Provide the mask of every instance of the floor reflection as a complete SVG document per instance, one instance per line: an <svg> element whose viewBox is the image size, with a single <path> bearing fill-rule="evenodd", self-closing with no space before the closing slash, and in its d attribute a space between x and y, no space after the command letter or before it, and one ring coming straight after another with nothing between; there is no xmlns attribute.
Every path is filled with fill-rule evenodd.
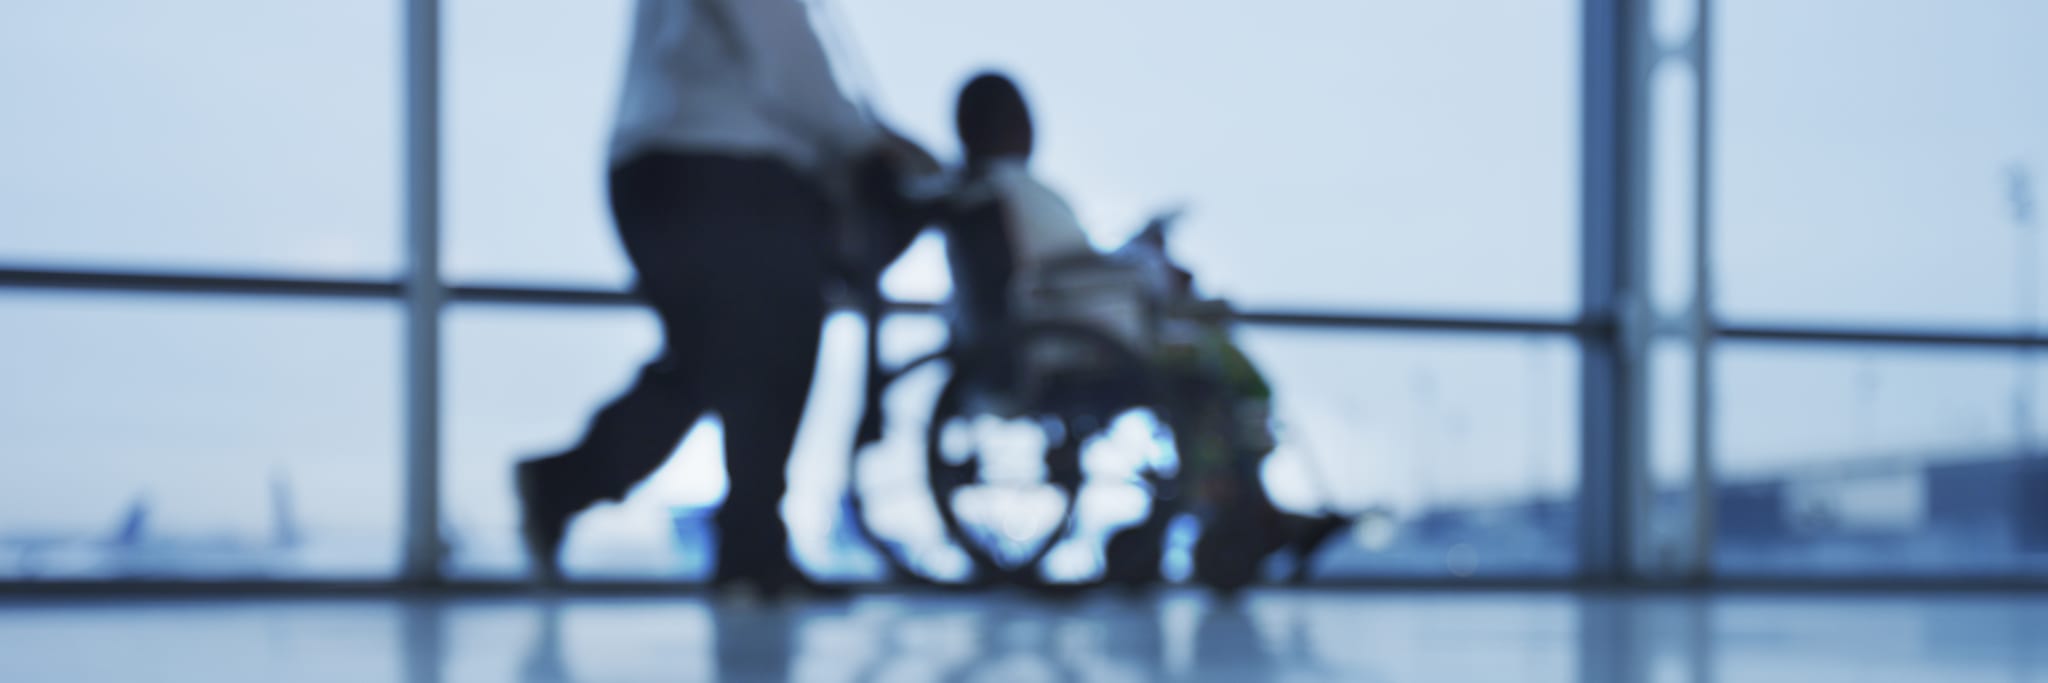
<svg viewBox="0 0 2048 683"><path fill-rule="evenodd" d="M670 597L495 598L279 600L0 600L0 681L179 680L234 681L403 680L409 683L663 681L1564 681L2048 681L2048 594L1872 595L1262 591L1229 602L1191 591L1140 597L1097 596L1049 603L1016 595L876 595L836 604L781 605Z"/></svg>
<svg viewBox="0 0 2048 683"><path fill-rule="evenodd" d="M693 602L675 608L698 613L709 625L707 641L676 646L703 653L705 680L766 681L1249 681L1374 681L1457 680L1686 682L1826 679L2035 681L2048 667L2048 596L1871 597L1511 594L1430 594L1415 596L1331 593L1273 593L1226 601L1191 592L1140 599L1095 599L1051 604L1017 597L873 597L837 607L772 607ZM543 605L524 681L580 681L568 663L602 657L598 651L564 653L562 605ZM579 626L593 642L612 642L602 631L632 628L633 619L607 612L620 606L582 602L565 609L591 612Z"/></svg>

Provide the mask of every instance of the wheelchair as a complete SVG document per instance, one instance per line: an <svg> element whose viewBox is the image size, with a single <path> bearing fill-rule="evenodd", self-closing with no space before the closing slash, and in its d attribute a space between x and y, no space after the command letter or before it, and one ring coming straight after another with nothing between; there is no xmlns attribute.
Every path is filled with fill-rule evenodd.
<svg viewBox="0 0 2048 683"><path fill-rule="evenodd" d="M922 429L922 476L917 485L885 495L927 498L949 542L966 559L967 571L943 580L914 549L902 547L867 525L876 495L852 486L850 515L899 580L976 585L995 583L1047 587L1058 584L1043 571L1048 557L1060 544L1074 540L1076 511L1091 478L1086 456L1091 446L1118 425L1119 417L1159 410L1158 383L1146 356L1151 323L1150 296L1133 268L1106 260L1098 263L1075 262L1040 284L1007 324L989 325L949 310L948 342L941 348L892 368L879 361L879 321L888 304L875 295L863 307L870 311L867 407L855 445L857 477L861 449L881 442L885 393L904 378L942 367L946 372ZM1157 480L1159 472L1139 474Z"/></svg>
<svg viewBox="0 0 2048 683"><path fill-rule="evenodd" d="M1173 296L1169 280L1177 270L1162 250L1132 248L1149 237L1158 238L1173 218L1159 216L1124 250L1046 268L1038 282L1024 283L1011 322L991 329L950 310L949 340L941 348L892 368L880 361L880 322L891 306L874 285L859 293L868 321L868 397L854 449L856 480L863 450L883 440L885 392L904 378L939 365L950 370L931 407L922 435L922 476L914 490L879 496L850 486L849 517L896 579L917 583L972 586L1003 584L1045 589L1077 588L1105 584L1143 585L1157 582L1169 524L1184 513L1199 512L1205 530L1193 548L1194 580L1227 591L1255 581L1262 560L1280 547L1267 532L1279 513L1260 490L1256 458L1230 458L1225 463L1182 463L1183 446L1203 437L1228 442L1233 453L1270 450L1271 431L1261 416L1221 415L1214 410L1220 390L1201 374L1170 366L1161 350L1192 330L1227 334L1228 306ZM870 524L868 509L897 496L923 497L935 512L947 544L965 559L965 571L937 572L924 550L887 538ZM1076 511L1094 484L1141 492L1146 510L1118 530L1081 529ZM1047 567L1055 550L1070 542L1095 559L1090 570L1057 577ZM1238 488L1229 505L1200 505L1218 486ZM1138 441L1136 453L1103 454L1108 444L1131 445Z"/></svg>

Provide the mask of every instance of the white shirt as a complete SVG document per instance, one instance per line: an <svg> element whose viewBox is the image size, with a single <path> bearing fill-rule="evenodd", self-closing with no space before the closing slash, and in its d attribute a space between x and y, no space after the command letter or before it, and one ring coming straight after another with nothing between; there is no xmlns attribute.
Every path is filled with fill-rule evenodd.
<svg viewBox="0 0 2048 683"><path fill-rule="evenodd" d="M638 0L610 151L613 164L649 150L720 153L778 158L799 168L816 171L859 154L880 139L879 127L862 116L834 82L826 53L800 0Z"/></svg>
<svg viewBox="0 0 2048 683"><path fill-rule="evenodd" d="M1093 247L1070 205L1055 192L1040 182L1029 172L1026 162L1020 159L1000 159L990 163L978 189L994 198L1000 207L1010 243L1016 271L1023 279L1035 279L1047 263L1095 254Z"/></svg>

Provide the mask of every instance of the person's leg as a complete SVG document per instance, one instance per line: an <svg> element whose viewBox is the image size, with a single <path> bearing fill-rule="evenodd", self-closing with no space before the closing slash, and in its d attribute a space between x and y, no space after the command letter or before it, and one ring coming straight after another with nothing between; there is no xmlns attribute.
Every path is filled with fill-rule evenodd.
<svg viewBox="0 0 2048 683"><path fill-rule="evenodd" d="M722 393L719 411L724 425L725 459L730 485L726 500L718 513L719 543L718 581L750 579L772 588L800 579L789 559L787 530L779 508L787 489L787 467L807 401L820 342L822 308L809 313L792 309L786 319L741 337L752 343L733 367L749 375Z"/></svg>
<svg viewBox="0 0 2048 683"><path fill-rule="evenodd" d="M808 182L776 163L725 159L716 165L727 184L731 231L721 236L722 263L705 266L719 272L719 286L728 293L712 305L711 324L703 337L706 378L714 393L713 406L723 421L729 492L716 520L719 531L718 582L750 580L771 591L803 579L791 563L780 505L787 488L787 467L813 379L826 307L823 297L826 214L822 198Z"/></svg>
<svg viewBox="0 0 2048 683"><path fill-rule="evenodd" d="M665 355L645 364L633 385L595 414L579 444L564 452L522 464L521 471L541 486L540 496L556 506L579 510L601 500L618 500L635 484L661 466L705 407L696 395L691 373Z"/></svg>
<svg viewBox="0 0 2048 683"><path fill-rule="evenodd" d="M570 518L599 500L616 500L662 465L707 406L705 391L696 364L704 307L681 257L693 252L688 243L691 234L700 230L685 193L676 190L687 183L688 167L674 157L652 156L614 170L611 186L615 219L628 254L641 274L640 289L663 321L665 352L644 366L634 384L595 415L578 445L560 454L521 463L514 473L524 508L522 529L538 579L549 582L559 579L558 554Z"/></svg>

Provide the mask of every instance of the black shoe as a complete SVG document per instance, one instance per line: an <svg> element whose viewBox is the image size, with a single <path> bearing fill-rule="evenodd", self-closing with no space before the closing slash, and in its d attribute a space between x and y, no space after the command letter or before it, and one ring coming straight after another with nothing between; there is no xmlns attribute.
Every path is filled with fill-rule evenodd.
<svg viewBox="0 0 2048 683"><path fill-rule="evenodd" d="M560 586L563 582L560 564L560 552L569 522L575 511L573 507L549 496L545 488L546 480L539 471L540 460L529 460L516 465L515 479L522 510L521 534L532 568L532 579L535 584L545 587Z"/></svg>
<svg viewBox="0 0 2048 683"><path fill-rule="evenodd" d="M1332 513L1317 517L1307 517L1289 516L1290 526L1293 530L1293 537L1288 544L1288 549L1296 557L1295 567L1288 580L1295 584L1307 584L1310 578L1311 561L1319 550L1334 536L1351 525L1352 520Z"/></svg>
<svg viewBox="0 0 2048 683"><path fill-rule="evenodd" d="M1162 582L1160 570L1163 551L1163 524L1149 520L1143 524L1126 528L1113 534L1106 544L1104 552L1104 581L1130 590L1141 590Z"/></svg>

